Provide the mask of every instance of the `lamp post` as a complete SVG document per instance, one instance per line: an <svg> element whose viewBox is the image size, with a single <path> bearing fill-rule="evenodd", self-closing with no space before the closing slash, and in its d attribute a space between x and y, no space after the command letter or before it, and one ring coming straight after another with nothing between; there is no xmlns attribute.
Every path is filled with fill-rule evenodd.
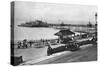
<svg viewBox="0 0 100 67"><path fill-rule="evenodd" d="M95 23L96 21L95 27L96 32L97 30L97 13L95 13Z"/></svg>

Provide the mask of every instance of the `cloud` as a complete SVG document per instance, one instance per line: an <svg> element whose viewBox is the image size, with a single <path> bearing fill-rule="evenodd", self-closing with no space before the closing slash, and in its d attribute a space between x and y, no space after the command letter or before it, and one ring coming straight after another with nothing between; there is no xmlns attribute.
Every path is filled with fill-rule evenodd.
<svg viewBox="0 0 100 67"><path fill-rule="evenodd" d="M43 21L44 19L48 22L50 23L51 20L53 23L57 23L60 18L62 21L71 21L75 22L73 21L77 22L75 21L79 22L82 21L87 23L89 20L89 18L91 22L95 23L95 20L94 15L97 10L96 6L88 6L78 5L74 5L58 4L42 3L38 2L40 3L36 2L24 2L16 1L15 4L15 19L19 20L30 21L34 20L35 19L41 19L41 17ZM69 22L64 22L67 23Z"/></svg>

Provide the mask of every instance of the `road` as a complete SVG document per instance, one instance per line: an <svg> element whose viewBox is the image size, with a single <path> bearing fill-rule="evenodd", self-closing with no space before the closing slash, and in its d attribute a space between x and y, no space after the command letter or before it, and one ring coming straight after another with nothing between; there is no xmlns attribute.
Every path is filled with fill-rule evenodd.
<svg viewBox="0 0 100 67"><path fill-rule="evenodd" d="M82 49L78 50L80 51L73 52L70 54L66 54L53 58L45 60L41 62L35 64L53 64L51 63L55 64L53 63L59 63L72 62L77 62L90 61L96 61L97 59L97 46L93 46L89 47Z"/></svg>
<svg viewBox="0 0 100 67"><path fill-rule="evenodd" d="M82 47L80 50L72 52L67 53L63 53L63 54L57 56L57 55L53 57L47 56L50 57L42 61L35 63L32 62L32 61L22 64L23 65L34 65L47 64L61 63L72 62L78 62L91 61L96 61L97 59L97 46L91 46L87 47Z"/></svg>

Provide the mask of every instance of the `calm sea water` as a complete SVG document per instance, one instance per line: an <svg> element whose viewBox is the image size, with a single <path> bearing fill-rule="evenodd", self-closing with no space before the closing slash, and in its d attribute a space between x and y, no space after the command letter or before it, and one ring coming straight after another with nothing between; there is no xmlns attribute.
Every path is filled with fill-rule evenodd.
<svg viewBox="0 0 100 67"><path fill-rule="evenodd" d="M54 39L59 37L54 35L54 34L59 31L59 29L49 28L36 28L24 27L20 27L16 26L19 24L15 24L14 37L15 38L14 41L22 40L26 39L30 40L34 40L47 39ZM74 31L77 30L87 30L87 28L86 27L82 28L84 27L70 27L70 29ZM67 26L67 28L68 28L68 27Z"/></svg>
<svg viewBox="0 0 100 67"><path fill-rule="evenodd" d="M51 28L35 28L21 27L16 27L17 29L16 28L14 35L15 33L14 38L15 36L15 41L20 40L26 39L30 40L34 40L47 39L54 39L59 37L54 35L54 34L59 31L59 30Z"/></svg>

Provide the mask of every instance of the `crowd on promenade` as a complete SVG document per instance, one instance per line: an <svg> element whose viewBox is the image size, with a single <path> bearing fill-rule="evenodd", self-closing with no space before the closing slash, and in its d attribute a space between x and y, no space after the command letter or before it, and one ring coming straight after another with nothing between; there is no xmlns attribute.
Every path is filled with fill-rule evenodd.
<svg viewBox="0 0 100 67"><path fill-rule="evenodd" d="M40 48L48 45L50 41L51 44L57 44L57 39L47 40L48 39L43 40L45 39L37 40L29 40L25 39L21 41L18 41L16 45L17 45L17 48L26 48L33 47Z"/></svg>
<svg viewBox="0 0 100 67"><path fill-rule="evenodd" d="M36 48L41 48L50 45L51 43L52 45L57 45L59 43L59 39L51 39L51 40L47 40L47 39L44 40L44 39L41 39L41 40L27 40L27 39L24 39L25 40L19 41L17 43L16 45L17 45L17 48L29 48L29 47L36 47ZM86 34L82 37L81 39L80 36L76 36L76 37L74 37L75 40L79 39L78 40L82 40L82 38L85 39L90 37L86 37ZM62 43L66 41L67 42L66 39L65 40L62 40L63 42L61 42ZM69 39L67 38L67 40L72 40L72 39ZM92 36L90 36L91 38L94 38ZM88 35L88 34L87 34Z"/></svg>

